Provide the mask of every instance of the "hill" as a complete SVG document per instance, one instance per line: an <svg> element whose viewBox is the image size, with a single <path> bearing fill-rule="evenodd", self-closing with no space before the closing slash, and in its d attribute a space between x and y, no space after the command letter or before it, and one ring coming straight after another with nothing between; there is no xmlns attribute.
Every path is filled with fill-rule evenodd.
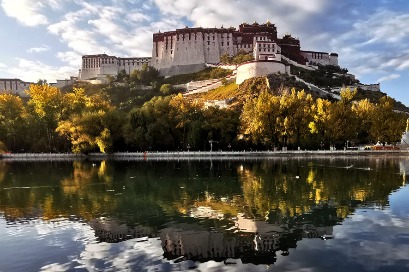
<svg viewBox="0 0 409 272"><path fill-rule="evenodd" d="M314 99L323 98L333 102L337 100L332 95L331 88L354 84L358 84L360 80L356 80L353 75L347 74L347 70L336 66L318 66L318 69L313 71L304 69L294 66L290 67L295 74L299 74L299 78L315 85L325 92L312 91L306 84L301 81L297 80L296 76L284 74L271 74L265 77L250 78L239 85L231 82L213 90L203 93L193 95L188 97L204 102L210 100L224 100L228 99L234 101L233 106L241 105L250 97L256 96L264 90L269 89L274 95L280 95L284 92L288 92L293 88L298 91L303 90L307 93L311 94ZM387 96L385 92L365 90L361 88L357 88L357 93L353 100L358 101L363 99L367 99L374 104L378 103L381 98ZM394 99L394 110L409 113L409 108L400 102Z"/></svg>

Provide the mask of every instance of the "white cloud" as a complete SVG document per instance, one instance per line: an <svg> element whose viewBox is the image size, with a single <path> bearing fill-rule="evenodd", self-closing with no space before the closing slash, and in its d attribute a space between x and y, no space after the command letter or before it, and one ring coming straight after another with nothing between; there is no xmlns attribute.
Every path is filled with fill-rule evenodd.
<svg viewBox="0 0 409 272"><path fill-rule="evenodd" d="M369 39L365 42L368 44L373 43L399 43L405 38L409 37L409 30L407 26L409 22L409 14L402 14L386 10L381 10L369 17L369 19L355 23L353 28L359 33L367 37Z"/></svg>
<svg viewBox="0 0 409 272"><path fill-rule="evenodd" d="M48 29L51 33L59 36L61 41L76 52L80 54L93 54L106 51L109 52L109 48L102 46L98 40L96 35L93 31L89 30L83 28L78 25L81 21L87 18L92 15L93 11L90 9L82 9L77 11L69 13L65 15L63 20L55 24L48 26Z"/></svg>
<svg viewBox="0 0 409 272"><path fill-rule="evenodd" d="M7 72L17 77L30 82L35 82L39 79L45 79L49 82L55 82L56 79L66 78L69 75L75 75L79 72L73 68L68 66L58 67L48 65L40 61L29 60L21 58L17 58L17 66L8 68Z"/></svg>
<svg viewBox="0 0 409 272"><path fill-rule="evenodd" d="M0 63L0 68L6 68L8 66L2 63Z"/></svg>
<svg viewBox="0 0 409 272"><path fill-rule="evenodd" d="M389 74L391 75L384 76L378 79L377 82L382 82L392 80L399 78L400 78L400 75L398 74Z"/></svg>
<svg viewBox="0 0 409 272"><path fill-rule="evenodd" d="M397 70L403 70L409 67L409 52L403 52L403 54L399 55L394 55L387 61L382 64L382 67L387 67L394 68Z"/></svg>
<svg viewBox="0 0 409 272"><path fill-rule="evenodd" d="M50 48L48 46L44 45L45 46L37 47L30 48L26 51L29 53L37 53L44 52L50 50Z"/></svg>
<svg viewBox="0 0 409 272"><path fill-rule="evenodd" d="M196 26L211 27L224 25L225 26L236 26L244 21L250 23L256 21L261 22L265 22L269 19L280 27L282 32L295 31L294 22L300 22L314 15L323 11L329 2L322 0L271 0L267 1L263 0L244 1L230 0L209 1L193 0L155 0L156 5L160 10L162 14L167 14L190 20Z"/></svg>
<svg viewBox="0 0 409 272"><path fill-rule="evenodd" d="M333 51L339 53L340 62L342 66L347 67L351 72L359 77L363 75L380 75L379 82L396 79L400 76L396 71L400 71L409 68L409 49L408 45L409 33L407 26L409 22L409 15L399 12L392 11L385 9L379 10L372 14L362 15L359 20L342 34L338 35L334 35L330 42L330 46ZM381 76L383 74L388 74L388 76Z"/></svg>
<svg viewBox="0 0 409 272"><path fill-rule="evenodd" d="M48 24L48 20L46 16L40 12L46 7L50 7L53 9L57 9L61 4L64 0L41 0L37 1L27 0L1 0L1 6L7 16L14 18L19 22L24 25L29 26L33 26L44 25Z"/></svg>
<svg viewBox="0 0 409 272"><path fill-rule="evenodd" d="M57 55L58 59L59 59L64 62L69 64L69 65L73 67L77 67L78 70L81 65L81 55L75 52L71 51L66 51L68 52L58 52Z"/></svg>
<svg viewBox="0 0 409 272"><path fill-rule="evenodd" d="M152 19L151 17L143 13L141 13L137 11L134 11L129 14L126 15L126 17L129 21L137 23L145 21L151 21Z"/></svg>
<svg viewBox="0 0 409 272"><path fill-rule="evenodd" d="M80 6L79 10L67 13L61 21L48 27L49 32L59 36L61 41L69 47L71 53L75 53L79 55L89 54L106 53L111 55L122 56L144 57L151 56L152 46L152 33L159 31L173 30L183 25L178 19L163 18L159 21L155 21L149 16L133 9L130 14L126 8L121 5L112 6L97 4L90 4L79 0L75 2ZM59 52L58 56L64 59L68 53ZM74 60L69 60L69 63L73 64Z"/></svg>

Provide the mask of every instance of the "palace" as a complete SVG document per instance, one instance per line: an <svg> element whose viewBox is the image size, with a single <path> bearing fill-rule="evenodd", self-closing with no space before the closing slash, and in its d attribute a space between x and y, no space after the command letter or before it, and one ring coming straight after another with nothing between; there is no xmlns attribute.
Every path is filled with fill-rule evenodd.
<svg viewBox="0 0 409 272"><path fill-rule="evenodd" d="M13 79L0 79L0 91L3 92L8 92L16 95L23 96L27 96L25 92L29 87L32 83L23 81L20 79L15 78Z"/></svg>
<svg viewBox="0 0 409 272"><path fill-rule="evenodd" d="M140 70L144 64L150 65L151 57L139 58L121 58L114 56L110 56L106 54L100 54L96 55L86 55L82 57L82 68L79 72L79 80L104 80L108 76L116 76L120 70L125 70L129 74L136 70Z"/></svg>
<svg viewBox="0 0 409 272"><path fill-rule="evenodd" d="M285 35L281 38L278 38L276 26L269 22L260 25L256 22L252 24L242 23L237 30L233 27L225 28L201 28L203 27L177 29L173 31L154 33L153 38L152 57L132 58L121 58L104 54L94 55L86 55L82 57L82 67L79 74L79 80L103 79L108 75L115 76L119 71L124 70L128 73L141 69L144 64L150 65L159 70L161 75L168 76L196 72L204 69L206 64L216 64L220 62L220 58L223 54L234 55L241 51L254 54L255 61L270 61L281 62L281 55L300 64L338 65L338 55L334 53L307 51L300 50L300 40L289 35Z"/></svg>

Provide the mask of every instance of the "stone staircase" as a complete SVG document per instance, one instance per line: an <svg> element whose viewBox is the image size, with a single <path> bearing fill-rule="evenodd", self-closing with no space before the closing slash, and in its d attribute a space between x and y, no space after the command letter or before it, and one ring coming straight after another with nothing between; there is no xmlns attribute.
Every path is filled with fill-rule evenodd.
<svg viewBox="0 0 409 272"><path fill-rule="evenodd" d="M222 81L223 79L210 79L212 80L208 80L200 81L190 82L186 84L186 89L187 91L182 95L186 96L194 94L207 92L211 90L215 89L223 85ZM234 74L233 74L226 76L224 79L229 80L233 79L237 76Z"/></svg>

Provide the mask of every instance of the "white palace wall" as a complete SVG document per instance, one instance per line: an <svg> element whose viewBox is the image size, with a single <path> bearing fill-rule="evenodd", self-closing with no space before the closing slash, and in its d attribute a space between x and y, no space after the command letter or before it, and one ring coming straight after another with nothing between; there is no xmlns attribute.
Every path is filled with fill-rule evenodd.
<svg viewBox="0 0 409 272"><path fill-rule="evenodd" d="M9 92L9 93L16 94L23 97L27 97L28 96L25 92L25 90L28 90L31 83L29 82L25 82L19 79L0 79L0 93Z"/></svg>
<svg viewBox="0 0 409 272"><path fill-rule="evenodd" d="M304 51L300 51L302 56L307 59L308 62L313 63L324 65L333 65L338 66L338 55L334 53L329 54L329 53L324 52Z"/></svg>
<svg viewBox="0 0 409 272"><path fill-rule="evenodd" d="M285 74L288 70L283 63L276 61L265 61L254 61L245 63L237 67L237 73L236 84L240 84L246 80L253 77L263 76L274 73L280 73Z"/></svg>
<svg viewBox="0 0 409 272"><path fill-rule="evenodd" d="M109 76L116 76L120 70L125 70L129 74L135 70L139 70L146 64L150 65L151 58L147 57L143 58L119 58L115 56L109 56L105 54L101 54L97 55L86 55L82 57L82 68L79 73L79 80L89 80Z"/></svg>
<svg viewBox="0 0 409 272"><path fill-rule="evenodd" d="M162 40L154 41L152 52L152 60L151 64L160 71L162 75L172 75L186 73L196 72L204 69L206 63L213 63L215 64L220 62L220 56L225 53L232 55L236 53L233 43L233 34L226 29L226 32L208 32L193 29L185 32L172 32L169 34L163 34Z"/></svg>

